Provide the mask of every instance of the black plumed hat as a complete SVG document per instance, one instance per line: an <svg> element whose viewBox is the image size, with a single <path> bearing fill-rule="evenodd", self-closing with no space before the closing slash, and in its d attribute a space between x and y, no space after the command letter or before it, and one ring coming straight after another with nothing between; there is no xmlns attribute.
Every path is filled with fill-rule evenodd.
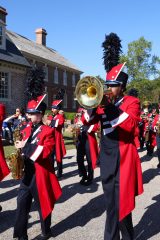
<svg viewBox="0 0 160 240"><path fill-rule="evenodd" d="M122 49L121 42L121 41L117 34L113 33L109 33L111 34L105 36L105 40L102 44L104 54L103 55L105 69L107 73L106 78L106 85L110 85L113 86L118 85L122 85L124 89L125 88L127 83L128 77L128 76L126 73L122 72L122 70L125 64L126 63L122 64L119 63L120 59L120 55L122 52L121 47Z"/></svg>

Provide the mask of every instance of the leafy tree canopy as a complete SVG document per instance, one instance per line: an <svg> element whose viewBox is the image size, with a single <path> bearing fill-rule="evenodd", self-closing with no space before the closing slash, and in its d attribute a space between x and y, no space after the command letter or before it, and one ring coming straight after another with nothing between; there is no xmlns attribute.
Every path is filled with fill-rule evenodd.
<svg viewBox="0 0 160 240"><path fill-rule="evenodd" d="M148 41L143 37L140 37L139 39L128 44L128 49L127 54L125 54L121 56L121 61L119 62L126 62L127 72L129 76L129 80L132 81L132 80L137 81L147 79L152 79L160 76L160 72L158 68L158 66L160 63L160 59L158 56L152 55L152 42Z"/></svg>

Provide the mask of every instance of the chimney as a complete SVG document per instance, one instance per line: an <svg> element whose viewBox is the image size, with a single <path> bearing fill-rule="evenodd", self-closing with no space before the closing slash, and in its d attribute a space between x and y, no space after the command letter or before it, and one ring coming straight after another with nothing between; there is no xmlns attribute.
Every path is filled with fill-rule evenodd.
<svg viewBox="0 0 160 240"><path fill-rule="evenodd" d="M0 6L0 21L4 23L6 26L6 17L7 13L6 9Z"/></svg>
<svg viewBox="0 0 160 240"><path fill-rule="evenodd" d="M36 32L36 43L46 46L46 37L47 33L45 29L41 28L37 28L39 29L36 29L35 34Z"/></svg>

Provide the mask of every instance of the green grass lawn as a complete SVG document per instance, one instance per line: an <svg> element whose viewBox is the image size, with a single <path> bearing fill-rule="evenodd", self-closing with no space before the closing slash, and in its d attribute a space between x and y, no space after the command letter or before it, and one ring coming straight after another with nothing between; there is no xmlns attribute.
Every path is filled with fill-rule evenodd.
<svg viewBox="0 0 160 240"><path fill-rule="evenodd" d="M67 150L75 148L74 142L73 141L72 134L67 132L64 132L63 136L64 136L65 145L66 149ZM11 153L15 151L15 150L14 146L4 146L5 157L9 156Z"/></svg>
<svg viewBox="0 0 160 240"><path fill-rule="evenodd" d="M67 150L72 149L76 148L75 147L72 135L72 133L64 132L63 135L65 143L65 146Z"/></svg>

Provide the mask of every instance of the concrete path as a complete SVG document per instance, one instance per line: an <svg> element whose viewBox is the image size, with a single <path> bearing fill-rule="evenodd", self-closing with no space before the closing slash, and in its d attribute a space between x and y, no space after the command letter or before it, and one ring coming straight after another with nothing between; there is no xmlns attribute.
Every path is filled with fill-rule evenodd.
<svg viewBox="0 0 160 240"><path fill-rule="evenodd" d="M94 183L90 186L86 187L79 184L80 179L77 173L77 165L75 159L76 150L69 150L65 159L64 160L64 177L60 182L63 189L63 195L56 205L52 215L52 227L53 237L49 239L62 240L103 240L103 236L105 219L105 210L103 194L99 174L99 168L96 169ZM140 152L142 164L144 180L144 187L145 191L143 195L139 196L136 203L137 204L136 208L133 212L133 218L135 229L135 240L144 240L151 239L156 240L160 239L160 169L156 168L158 162L156 156L150 157L146 157L146 151ZM0 240L12 240L13 228L16 210L16 198L19 186L19 182L14 180L10 176L0 183L0 200L3 210L0 214ZM30 214L28 234L29 236L29 240L36 239L36 236L40 234L40 227L38 214L33 203L33 207Z"/></svg>

